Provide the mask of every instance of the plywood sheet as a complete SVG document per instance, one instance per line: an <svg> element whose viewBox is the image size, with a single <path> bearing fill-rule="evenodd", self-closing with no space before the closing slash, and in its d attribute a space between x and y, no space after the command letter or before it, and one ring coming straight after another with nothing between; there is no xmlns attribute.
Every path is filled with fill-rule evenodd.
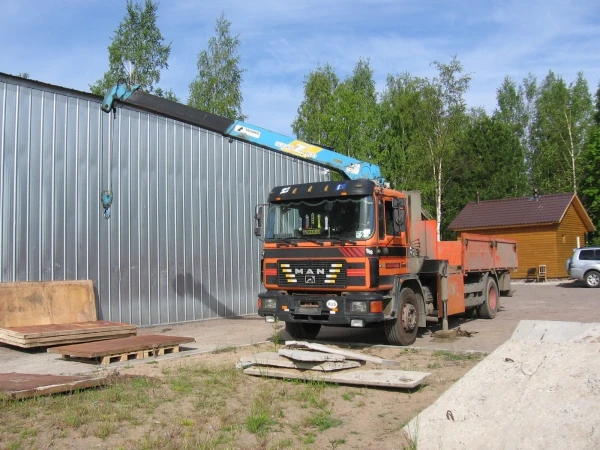
<svg viewBox="0 0 600 450"><path fill-rule="evenodd" d="M98 386L107 384L107 377L63 376L34 374L14 373L5 373L0 375L0 398L17 399L25 398L62 392L67 392L75 390Z"/></svg>
<svg viewBox="0 0 600 450"><path fill-rule="evenodd" d="M126 337L131 336L136 334L136 325L105 321L97 321L95 322L88 322L65 324L46 325L15 327L0 329L0 342L24 348L41 347L45 346L60 345Z"/></svg>
<svg viewBox="0 0 600 450"><path fill-rule="evenodd" d="M68 323L32 326L12 327L4 328L0 329L1 334L17 338L31 339L40 338L44 338L56 336L79 335L109 331L115 331L136 330L136 325L117 322L103 321L94 321L90 322Z"/></svg>
<svg viewBox="0 0 600 450"><path fill-rule="evenodd" d="M88 358L93 358L152 349L161 347L174 346L186 343L195 342L195 338L189 337L158 335L143 335L116 339L49 348L47 352L56 353L73 357Z"/></svg>
<svg viewBox="0 0 600 450"><path fill-rule="evenodd" d="M42 325L97 321L97 315L96 304L92 280L74 280L72 281L25 282L0 283L0 328L5 328L35 325Z"/></svg>

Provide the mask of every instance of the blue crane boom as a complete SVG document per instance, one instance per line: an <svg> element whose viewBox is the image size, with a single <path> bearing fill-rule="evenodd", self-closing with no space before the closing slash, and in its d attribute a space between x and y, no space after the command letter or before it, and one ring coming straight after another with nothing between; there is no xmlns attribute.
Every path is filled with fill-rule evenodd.
<svg viewBox="0 0 600 450"><path fill-rule="evenodd" d="M312 162L337 172L347 179L367 179L380 183L384 182L379 166L350 157L329 149L312 144L253 125L240 121L225 118L142 92L137 85L129 88L125 81L121 81L106 93L101 108L104 112L111 112L115 107L115 102L126 102L153 112L158 112L167 116L220 133L225 136L249 142L274 151L285 153L294 157Z"/></svg>

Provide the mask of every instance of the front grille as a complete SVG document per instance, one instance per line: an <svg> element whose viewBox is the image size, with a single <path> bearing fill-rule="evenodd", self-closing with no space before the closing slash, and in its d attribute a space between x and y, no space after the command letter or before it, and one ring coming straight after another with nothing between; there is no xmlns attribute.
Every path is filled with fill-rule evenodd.
<svg viewBox="0 0 600 450"><path fill-rule="evenodd" d="M301 261L293 260L285 261L281 259L278 263L278 286L327 287L346 287L347 267L345 260L305 260Z"/></svg>

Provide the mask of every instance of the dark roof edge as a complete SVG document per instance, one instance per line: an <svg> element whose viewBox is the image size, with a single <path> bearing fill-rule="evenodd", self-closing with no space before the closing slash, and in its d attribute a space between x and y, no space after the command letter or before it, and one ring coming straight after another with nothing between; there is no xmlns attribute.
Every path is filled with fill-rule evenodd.
<svg viewBox="0 0 600 450"><path fill-rule="evenodd" d="M520 200L525 200L525 199L533 201L533 196L524 196L520 197L514 197L498 199L484 200L478 201L480 202L475 201L471 201L467 203L467 205L472 204L476 205L485 203L508 202L512 202ZM542 199L546 197L567 197L567 196L571 197L575 194L571 193L556 193L552 194L539 195L538 200Z"/></svg>
<svg viewBox="0 0 600 450"><path fill-rule="evenodd" d="M122 107L134 109L138 109L184 122L188 124L201 127L217 133L223 134L234 122L233 120L210 113L140 91L136 91L126 102L118 102ZM91 93L63 87L35 80L20 77L0 72L0 82L22 86L34 89L38 89L57 94L82 98L95 102L102 103L103 97Z"/></svg>
<svg viewBox="0 0 600 450"><path fill-rule="evenodd" d="M46 83L39 81L24 78L0 72L0 82L4 82L10 84L15 84L35 89L41 89L58 94L81 97L85 98L92 101L102 102L103 98L91 93L63 87Z"/></svg>
<svg viewBox="0 0 600 450"><path fill-rule="evenodd" d="M192 125L201 127L217 133L224 134L233 125L234 121L225 117L217 115L157 96L140 91L135 91L129 99L125 102L119 102L123 106L132 105L142 110L167 117Z"/></svg>

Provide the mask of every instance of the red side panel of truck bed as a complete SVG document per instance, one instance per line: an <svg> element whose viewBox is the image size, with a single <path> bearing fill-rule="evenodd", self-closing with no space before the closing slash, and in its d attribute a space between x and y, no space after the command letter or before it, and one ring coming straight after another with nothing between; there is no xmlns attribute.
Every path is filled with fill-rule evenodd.
<svg viewBox="0 0 600 450"><path fill-rule="evenodd" d="M462 255L462 266L463 272L475 272L493 270L512 270L516 269L518 265L516 241L497 236L490 236L465 233L461 235Z"/></svg>

